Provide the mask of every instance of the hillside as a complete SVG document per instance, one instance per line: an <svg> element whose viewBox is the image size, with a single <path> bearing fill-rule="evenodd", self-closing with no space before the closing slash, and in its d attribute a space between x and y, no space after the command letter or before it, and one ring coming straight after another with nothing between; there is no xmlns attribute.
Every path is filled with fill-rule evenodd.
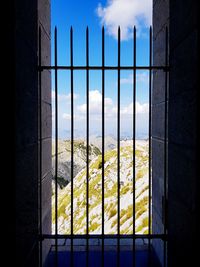
<svg viewBox="0 0 200 267"><path fill-rule="evenodd" d="M58 143L58 185L62 188L66 186L71 179L71 144L70 140L60 140L59 138ZM76 176L86 165L86 143L82 140L74 140L74 176ZM98 147L97 147L90 143L89 148L89 154L90 160L92 160L102 153L101 152ZM52 171L54 177L55 169L55 142L52 142Z"/></svg>
<svg viewBox="0 0 200 267"><path fill-rule="evenodd" d="M116 148L117 142L117 140L111 136L105 136L104 143L104 149L105 151L112 150L112 149ZM99 148L100 151L102 151L102 138L101 136L97 136L93 135L94 136L90 136L90 143Z"/></svg>
<svg viewBox="0 0 200 267"><path fill-rule="evenodd" d="M132 179L133 175L133 161L132 157L133 153L132 145L132 141L121 141L121 152L120 189L120 226L121 234L131 234L133 231L133 183ZM136 209L136 233L148 233L148 148L148 143L145 141L136 141L136 185L135 189ZM105 196L105 234L117 234L117 150L113 149L105 153L105 180L104 184ZM102 162L101 155L99 155L91 161L89 168L90 168L89 177L89 232L95 234L100 234L101 232L102 189ZM84 167L76 176L74 179L74 212L73 216L74 220L74 234L84 234L86 231L86 171ZM70 196L71 186L70 182L66 187L59 191L58 202L58 220L59 234L70 233L70 216L71 212L70 205L71 200ZM55 216L54 215L55 201L54 194L52 199L53 227L54 231Z"/></svg>

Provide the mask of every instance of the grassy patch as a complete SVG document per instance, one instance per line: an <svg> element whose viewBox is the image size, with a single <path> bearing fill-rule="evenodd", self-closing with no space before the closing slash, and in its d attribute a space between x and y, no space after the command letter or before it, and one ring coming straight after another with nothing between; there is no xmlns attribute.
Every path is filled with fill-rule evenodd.
<svg viewBox="0 0 200 267"><path fill-rule="evenodd" d="M114 183L111 189L107 189L105 192L105 198L112 196L116 196L117 192L117 183Z"/></svg>
<svg viewBox="0 0 200 267"><path fill-rule="evenodd" d="M141 178L147 173L148 169L149 168L144 168L146 167L142 168L137 172L137 174L136 179L140 179Z"/></svg>
<svg viewBox="0 0 200 267"><path fill-rule="evenodd" d="M142 221L142 223L136 228L136 232L140 232L141 231L148 226L148 217L145 217ZM144 233L147 234L148 234L148 229L146 229Z"/></svg>
<svg viewBox="0 0 200 267"><path fill-rule="evenodd" d="M104 156L105 162L108 161L113 157L117 157L117 151L115 150L109 150L111 151L107 151L105 154L105 158Z"/></svg>
<svg viewBox="0 0 200 267"><path fill-rule="evenodd" d="M111 225L111 229L112 228L117 224L117 219L114 219Z"/></svg>
<svg viewBox="0 0 200 267"><path fill-rule="evenodd" d="M109 219L116 215L117 214L117 210L118 209L114 208L110 210L109 213Z"/></svg>
<svg viewBox="0 0 200 267"><path fill-rule="evenodd" d="M136 207L135 205L136 211L136 219L140 217L138 216L140 216L145 212L147 211L148 198L147 196L145 197L141 200L138 202L136 202Z"/></svg>
<svg viewBox="0 0 200 267"><path fill-rule="evenodd" d="M92 232L96 230L96 229L101 225L96 222L92 223L89 227L89 232Z"/></svg>
<svg viewBox="0 0 200 267"><path fill-rule="evenodd" d="M121 188L120 193L121 195L125 194L129 191L131 191L131 189L130 184L127 184L125 185Z"/></svg>

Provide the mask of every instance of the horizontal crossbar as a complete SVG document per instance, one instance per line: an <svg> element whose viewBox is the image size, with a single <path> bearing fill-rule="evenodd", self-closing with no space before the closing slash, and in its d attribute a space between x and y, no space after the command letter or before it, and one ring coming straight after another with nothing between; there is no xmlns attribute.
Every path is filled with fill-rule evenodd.
<svg viewBox="0 0 200 267"><path fill-rule="evenodd" d="M39 71L48 70L158 70L169 71L169 66L39 66L38 69Z"/></svg>
<svg viewBox="0 0 200 267"><path fill-rule="evenodd" d="M104 234L104 235L99 234L79 235L81 234L76 235L58 234L59 235L51 234L44 234L39 237L41 239L39 240L50 239L103 239L143 239L159 239L166 240L167 238L168 237L164 234L138 234L132 235L134 234L120 235L114 235L107 234L109 235Z"/></svg>

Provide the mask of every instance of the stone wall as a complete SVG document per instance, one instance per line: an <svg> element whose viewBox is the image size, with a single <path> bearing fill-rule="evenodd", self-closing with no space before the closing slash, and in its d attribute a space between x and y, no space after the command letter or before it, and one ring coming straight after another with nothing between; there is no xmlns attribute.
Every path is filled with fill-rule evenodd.
<svg viewBox="0 0 200 267"><path fill-rule="evenodd" d="M15 0L15 16L14 33L15 37L14 48L15 57L13 57L15 69L15 160L15 187L16 219L16 250L17 260L16 265L21 266L38 266L39 262L38 232L39 226L39 194L38 190L39 172L39 100L38 73L37 69L38 59L38 26L42 25L43 47L43 53L42 60L44 64L49 64L50 60L50 6L49 1L41 0L35 1ZM50 201L46 201L51 195L51 179L50 175L51 165L51 110L50 87L50 73L46 73L43 77L43 102L42 106L43 114L42 118L44 127L42 132L43 136L42 145L43 143L43 188L45 198L43 204L43 218L44 226L46 231L50 231Z"/></svg>
<svg viewBox="0 0 200 267"><path fill-rule="evenodd" d="M51 107L51 73L48 69L42 72L41 78L42 98L42 186L42 234L51 234L51 199L52 193L51 184L52 178L51 167L52 169L51 160L51 138L52 130ZM38 0L38 26L41 30L41 60L42 65L51 65L51 59L50 57L51 53L50 46L51 42L50 21L50 0ZM44 265L45 260L51 244L49 239L42 242L42 260Z"/></svg>
<svg viewBox="0 0 200 267"><path fill-rule="evenodd" d="M197 1L185 0L187 1L175 0L168 1L160 0L154 0L153 9L153 34L154 64L159 65L164 63L165 28L169 23L169 49L170 55L169 59L170 67L168 95L168 199L168 266L172 267L177 266L190 266L198 255L194 243L197 238L197 216L199 193L198 193L197 162L197 104L198 94L197 96L198 79L197 70L199 57L198 52L198 39L197 16L198 12ZM163 233L163 223L162 216L163 208L162 204L164 173L164 104L164 87L165 77L163 72L155 71L153 79L153 102L152 111L153 115L152 132L153 196L153 233ZM152 243L161 262L163 262L163 246L162 242L156 241Z"/></svg>
<svg viewBox="0 0 200 267"><path fill-rule="evenodd" d="M197 238L197 230L198 232L197 217L198 211L197 204L198 188L197 157L197 105L199 85L198 82L198 38L197 17L198 19L198 6L197 1L185 0L184 3L180 0L170 1L170 64L171 68L170 72L169 89L169 194L169 247L169 267L177 266L181 262L183 266L195 266L195 257L198 261L197 247L194 245Z"/></svg>
<svg viewBox="0 0 200 267"><path fill-rule="evenodd" d="M164 220L163 216L164 208L163 202L164 192L164 156L165 148L164 150L165 127L165 77L166 73L162 70L157 70L153 72L152 106L152 212L153 216L152 221L152 232L155 234L162 234L164 231ZM166 36L166 27L169 27L169 0L163 0L159 1L155 0L153 2L153 59L154 65L161 66L165 66ZM156 252L161 263L163 264L164 252L164 243L160 240L153 240L153 246Z"/></svg>

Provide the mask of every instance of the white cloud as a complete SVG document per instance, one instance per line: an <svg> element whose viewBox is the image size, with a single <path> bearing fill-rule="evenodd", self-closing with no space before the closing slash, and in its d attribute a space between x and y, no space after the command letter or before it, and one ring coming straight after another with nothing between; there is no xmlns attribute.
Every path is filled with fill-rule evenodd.
<svg viewBox="0 0 200 267"><path fill-rule="evenodd" d="M71 100L71 93L67 94L58 94L58 101L67 101ZM52 100L55 100L55 91L52 91ZM78 94L75 94L74 92L74 99L77 99L78 98Z"/></svg>
<svg viewBox="0 0 200 267"><path fill-rule="evenodd" d="M93 90L89 92L89 107L90 113L94 115L95 114L100 114L102 109L102 94L97 90ZM105 111L108 112L113 105L113 102L111 98L105 98ZM80 113L85 113L86 111L86 103L79 106L78 107L78 111L82 112Z"/></svg>
<svg viewBox="0 0 200 267"><path fill-rule="evenodd" d="M135 105L136 113L137 114L148 114L149 112L149 104L147 103L141 104L138 102L136 102L136 107ZM124 106L121 110L121 114L126 115L132 115L133 113L133 102L131 103L125 107Z"/></svg>
<svg viewBox="0 0 200 267"><path fill-rule="evenodd" d="M71 120L71 115L67 113L63 113L63 116L62 114L63 119L70 120Z"/></svg>
<svg viewBox="0 0 200 267"><path fill-rule="evenodd" d="M132 32L133 26L136 26L138 30L139 28L150 26L152 21L152 0L108 0L106 5L104 8L99 2L97 9L97 14L101 21L101 24L105 26L109 35L114 36L112 37L117 38L117 31L119 25L121 28L121 39L124 40L130 39L132 36Z"/></svg>
<svg viewBox="0 0 200 267"><path fill-rule="evenodd" d="M89 106L90 134L101 134L102 112L102 95L100 91L96 90L89 91ZM117 102L107 96L105 99L105 118L106 130L108 134L116 134L117 120ZM142 103L136 102L136 124L137 132L142 133L146 133L148 129L148 117L149 107L148 103ZM120 111L121 117L121 131L131 133L132 129L133 117L133 102L128 103L124 104L121 103ZM61 107L58 112L59 126L59 133L65 133L62 135L67 136L66 131L69 131L70 127L71 117L69 103L67 104L67 106L65 102L59 104ZM74 107L74 124L77 130L80 131L80 135L84 136L85 132L86 122L86 103L82 102L82 105L77 103ZM55 125L53 123L53 131ZM55 114L53 114L53 120Z"/></svg>
<svg viewBox="0 0 200 267"><path fill-rule="evenodd" d="M63 119L70 121L71 119L71 114L67 113L63 113L62 116ZM85 120L85 117L80 115L74 115L74 120Z"/></svg>
<svg viewBox="0 0 200 267"><path fill-rule="evenodd" d="M149 79L149 74L146 72L141 72L137 74L136 75L136 83L140 82L144 83L148 83ZM133 74L131 74L126 78L121 78L120 81L121 84L133 84Z"/></svg>
<svg viewBox="0 0 200 267"><path fill-rule="evenodd" d="M94 90L89 92L89 109L90 115L95 116L101 116L102 108L101 110L102 102L102 95L98 90ZM105 109L106 117L109 118L113 118L116 116L117 112L117 108L116 106L113 102L111 98L105 98ZM149 112L149 107L148 103L141 104L138 102L136 102L136 113L139 114L145 114ZM121 115L129 115L133 114L133 103L131 103L126 106L121 107L121 112L120 110ZM77 109L80 113L85 114L86 112L86 103L84 103L84 104L77 107Z"/></svg>

